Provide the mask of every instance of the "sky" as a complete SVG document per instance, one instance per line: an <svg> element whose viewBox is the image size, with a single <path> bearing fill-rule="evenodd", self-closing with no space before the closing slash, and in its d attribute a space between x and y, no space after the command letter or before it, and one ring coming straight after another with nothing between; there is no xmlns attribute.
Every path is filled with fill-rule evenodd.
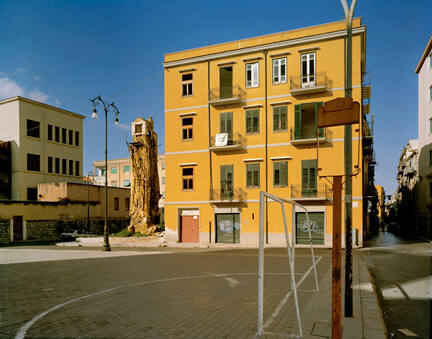
<svg viewBox="0 0 432 339"><path fill-rule="evenodd" d="M90 119L92 108L89 100L99 94L108 103L114 102L120 112L120 126L114 126L114 113L109 116L108 146L110 159L128 157L127 140L131 140L129 124L138 117L153 117L159 145L159 153L164 153L164 111L163 60L166 53L336 21L345 19L343 9L339 0L231 1L170 1L96 1L0 0L0 99L20 95L84 115L83 147L84 175L92 171L92 161L104 159L104 121L101 109L98 120ZM386 194L392 194L397 186L396 173L400 152L409 139L417 138L417 76L414 71L432 31L432 0L404 1L358 0L354 14L367 26L367 68L372 82L371 114L375 114L374 137L376 160L375 183L384 186Z"/></svg>

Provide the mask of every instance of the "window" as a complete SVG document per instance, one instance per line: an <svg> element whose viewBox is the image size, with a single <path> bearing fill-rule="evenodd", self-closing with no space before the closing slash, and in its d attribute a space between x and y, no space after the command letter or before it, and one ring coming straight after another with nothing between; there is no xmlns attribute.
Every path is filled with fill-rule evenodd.
<svg viewBox="0 0 432 339"><path fill-rule="evenodd" d="M286 161L274 161L273 164L273 183L274 187L287 187L288 185L288 162Z"/></svg>
<svg viewBox="0 0 432 339"><path fill-rule="evenodd" d="M183 182L182 189L185 190L193 190L193 168L183 168L182 171L182 184Z"/></svg>
<svg viewBox="0 0 432 339"><path fill-rule="evenodd" d="M111 170L111 174L117 174L117 167L112 167Z"/></svg>
<svg viewBox="0 0 432 339"><path fill-rule="evenodd" d="M302 87L314 86L315 84L315 53L309 53L305 54L301 54L301 81Z"/></svg>
<svg viewBox="0 0 432 339"><path fill-rule="evenodd" d="M118 197L114 197L114 210L117 211L119 210L119 199Z"/></svg>
<svg viewBox="0 0 432 339"><path fill-rule="evenodd" d="M247 110L246 113L246 134L260 133L259 132L259 110Z"/></svg>
<svg viewBox="0 0 432 339"><path fill-rule="evenodd" d="M286 131L287 129L287 106L274 106L273 109L273 131Z"/></svg>
<svg viewBox="0 0 432 339"><path fill-rule="evenodd" d="M234 176L233 169L233 165L223 165L221 166L220 167L220 195L221 199L232 199L234 196L234 185L233 180Z"/></svg>
<svg viewBox="0 0 432 339"><path fill-rule="evenodd" d="M165 185L165 177L162 177L162 181L161 179L163 185L164 183Z"/></svg>
<svg viewBox="0 0 432 339"><path fill-rule="evenodd" d="M127 165L123 166L123 172L125 173L130 172L130 165Z"/></svg>
<svg viewBox="0 0 432 339"><path fill-rule="evenodd" d="M52 173L53 171L53 159L52 157L48 157L48 173Z"/></svg>
<svg viewBox="0 0 432 339"><path fill-rule="evenodd" d="M66 159L62 159L62 174L65 175L67 174L67 161Z"/></svg>
<svg viewBox="0 0 432 339"><path fill-rule="evenodd" d="M71 130L68 131L69 137L68 142L69 140L69 145L73 145L73 131Z"/></svg>
<svg viewBox="0 0 432 339"><path fill-rule="evenodd" d="M27 187L27 200L38 200L37 197L37 188L33 188Z"/></svg>
<svg viewBox="0 0 432 339"><path fill-rule="evenodd" d="M286 83L286 72L287 74L286 67L286 58L281 58L277 59L273 59L273 84L277 84Z"/></svg>
<svg viewBox="0 0 432 339"><path fill-rule="evenodd" d="M48 124L48 140L52 141L53 139L53 126Z"/></svg>
<svg viewBox="0 0 432 339"><path fill-rule="evenodd" d="M79 146L80 144L80 140L79 131L75 131L75 146Z"/></svg>
<svg viewBox="0 0 432 339"><path fill-rule="evenodd" d="M313 160L302 160L302 196L306 197L311 196L316 196L317 191L316 178L316 167L317 163L316 159L311 159Z"/></svg>
<svg viewBox="0 0 432 339"><path fill-rule="evenodd" d="M192 140L193 138L193 118L182 118L182 140Z"/></svg>
<svg viewBox="0 0 432 339"><path fill-rule="evenodd" d="M246 86L247 88L258 87L259 85L259 63L248 63L250 64L246 64Z"/></svg>
<svg viewBox="0 0 432 339"><path fill-rule="evenodd" d="M75 174L76 176L80 176L80 163L79 161L75 161Z"/></svg>
<svg viewBox="0 0 432 339"><path fill-rule="evenodd" d="M69 160L69 173L67 174L72 175L73 175L73 160Z"/></svg>
<svg viewBox="0 0 432 339"><path fill-rule="evenodd" d="M130 180L129 179L125 179L123 182L123 186L126 187L130 187Z"/></svg>
<svg viewBox="0 0 432 339"><path fill-rule="evenodd" d="M305 139L316 138L317 128L317 115L319 107L324 103L318 102L316 103L310 103L298 105L295 105L295 122L294 139ZM323 133L323 130L324 129L320 128L319 133L322 137Z"/></svg>
<svg viewBox="0 0 432 339"><path fill-rule="evenodd" d="M60 160L59 158L55 158L55 173L58 174L60 173Z"/></svg>
<svg viewBox="0 0 432 339"><path fill-rule="evenodd" d="M130 208L130 198L125 198L125 208L128 212Z"/></svg>
<svg viewBox="0 0 432 339"><path fill-rule="evenodd" d="M57 125L55 128L55 140L56 142L60 142L60 129Z"/></svg>
<svg viewBox="0 0 432 339"><path fill-rule="evenodd" d="M62 128L62 143L66 144L67 143L66 139L67 135L67 130L64 128Z"/></svg>
<svg viewBox="0 0 432 339"><path fill-rule="evenodd" d="M165 162L162 162L162 169L165 169Z"/></svg>
<svg viewBox="0 0 432 339"><path fill-rule="evenodd" d="M28 153L27 156L27 170L36 171L40 171L40 155L32 154Z"/></svg>
<svg viewBox="0 0 432 339"><path fill-rule="evenodd" d="M115 187L117 187L118 186L117 181L111 181L110 186Z"/></svg>
<svg viewBox="0 0 432 339"><path fill-rule="evenodd" d="M192 73L188 73L186 74L182 74L182 96L191 96L193 93L193 77Z"/></svg>
<svg viewBox="0 0 432 339"><path fill-rule="evenodd" d="M142 133L142 124L136 124L135 127L135 134L139 134Z"/></svg>
<svg viewBox="0 0 432 339"><path fill-rule="evenodd" d="M105 176L106 170L107 169L103 168L101 170L101 175L104 176Z"/></svg>
<svg viewBox="0 0 432 339"><path fill-rule="evenodd" d="M27 136L36 137L36 138L40 138L40 122L28 119L27 120Z"/></svg>
<svg viewBox="0 0 432 339"><path fill-rule="evenodd" d="M255 163L253 164L246 164L246 178L247 176L246 187L249 188L259 188L260 184L259 183L259 175L260 177L259 170L259 163Z"/></svg>
<svg viewBox="0 0 432 339"><path fill-rule="evenodd" d="M432 166L432 151L429 151L429 166Z"/></svg>

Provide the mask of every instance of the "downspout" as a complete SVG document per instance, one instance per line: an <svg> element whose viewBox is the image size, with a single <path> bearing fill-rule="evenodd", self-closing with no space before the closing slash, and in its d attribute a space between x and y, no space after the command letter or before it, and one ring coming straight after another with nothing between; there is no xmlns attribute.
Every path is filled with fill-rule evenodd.
<svg viewBox="0 0 432 339"><path fill-rule="evenodd" d="M208 71L208 130L209 136L208 134L209 140L208 138L209 146L209 178L210 182L209 191L209 195L210 201L212 199L213 189L213 182L212 177L213 179L212 162L212 153L210 149L211 145L211 110L209 100L210 102L210 61L209 59L207 63ZM211 221L209 221L209 243L211 243Z"/></svg>
<svg viewBox="0 0 432 339"><path fill-rule="evenodd" d="M268 193L268 100L267 77L267 55L268 51L266 49L264 52L263 50L264 58L264 67L265 83L264 81L265 87L265 96L264 94L265 100L265 192ZM268 200L266 196L266 205L265 203L266 209L266 244L270 243L269 242L268 231Z"/></svg>

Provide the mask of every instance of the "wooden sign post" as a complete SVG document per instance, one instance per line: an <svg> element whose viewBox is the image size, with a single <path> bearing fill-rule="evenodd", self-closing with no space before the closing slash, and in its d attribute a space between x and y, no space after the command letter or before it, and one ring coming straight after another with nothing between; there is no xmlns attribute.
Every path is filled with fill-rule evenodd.
<svg viewBox="0 0 432 339"><path fill-rule="evenodd" d="M332 187L333 193L333 217L332 271L332 339L338 339L342 338L341 295L342 248L341 247L342 231L342 175L319 175L319 177L333 177ZM358 102L354 102L352 98L337 98L327 102L319 108L317 123L318 128L334 126L347 125L355 123L359 123L360 106ZM318 153L319 143L317 146L317 155Z"/></svg>

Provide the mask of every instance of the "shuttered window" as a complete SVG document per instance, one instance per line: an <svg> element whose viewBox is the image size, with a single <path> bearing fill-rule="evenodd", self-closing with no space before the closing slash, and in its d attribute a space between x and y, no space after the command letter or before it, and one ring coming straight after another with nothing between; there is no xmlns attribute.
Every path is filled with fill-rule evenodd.
<svg viewBox="0 0 432 339"><path fill-rule="evenodd" d="M246 113L246 134L259 133L259 110L248 110L244 113Z"/></svg>
<svg viewBox="0 0 432 339"><path fill-rule="evenodd" d="M288 162L286 161L277 161L273 162L273 181L274 187L287 187L288 185Z"/></svg>
<svg viewBox="0 0 432 339"><path fill-rule="evenodd" d="M273 130L276 131L286 131L287 129L287 106L283 105L284 106L274 106L273 109Z"/></svg>
<svg viewBox="0 0 432 339"><path fill-rule="evenodd" d="M194 169L192 168L183 168L182 171L182 189L185 190L193 190L193 175Z"/></svg>
<svg viewBox="0 0 432 339"><path fill-rule="evenodd" d="M254 87L258 87L259 85L259 63L248 63L250 64L246 64L246 87L249 88Z"/></svg>
<svg viewBox="0 0 432 339"><path fill-rule="evenodd" d="M254 163L252 164L246 164L246 187L249 188L259 188L260 186L260 182L259 178L260 176L260 168L259 163Z"/></svg>
<svg viewBox="0 0 432 339"><path fill-rule="evenodd" d="M311 159L313 160L302 160L302 192L303 196L311 196L316 195L317 188L316 181L316 171L317 163L316 159Z"/></svg>

